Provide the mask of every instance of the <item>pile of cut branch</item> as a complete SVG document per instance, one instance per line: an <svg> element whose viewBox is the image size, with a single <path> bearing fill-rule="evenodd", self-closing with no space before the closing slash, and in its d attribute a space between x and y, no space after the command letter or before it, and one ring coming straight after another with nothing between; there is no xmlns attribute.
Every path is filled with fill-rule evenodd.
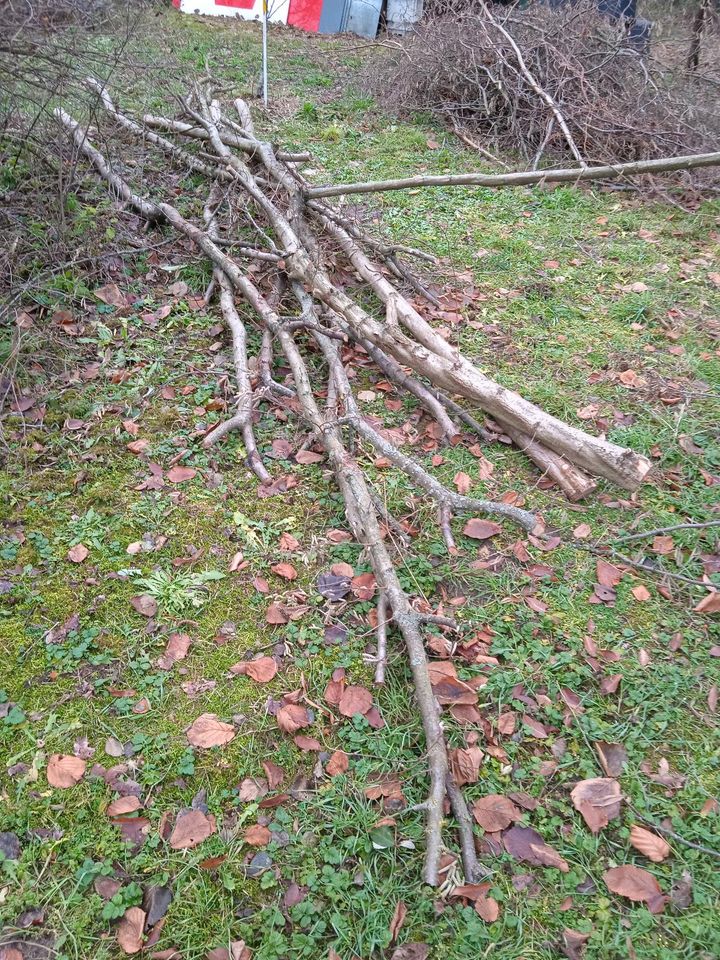
<svg viewBox="0 0 720 960"><path fill-rule="evenodd" d="M434 329L423 315L423 284L401 258L424 256L411 248L386 245L367 233L326 197L354 190L389 189L409 183L312 187L299 170L306 155L279 150L258 135L247 103L235 99L232 114L217 101L210 79L198 84L179 117L144 116L140 121L121 110L98 82L88 81L107 115L107 143L120 136L159 150L168 161L199 176L206 189L192 219L169 201L139 195L120 173L123 167L97 148L88 129L60 108L54 113L78 153L89 161L114 196L151 225L176 231L191 241L212 266L220 307L231 337L238 398L233 416L204 436L208 447L233 430L242 434L248 465L263 482L270 479L252 431L258 405L268 403L300 421L326 456L344 501L349 526L374 571L379 591L377 681L382 681L389 628L404 640L425 734L431 788L426 802L427 838L424 879L437 884L444 816L450 808L458 827L465 875L470 883L480 875L469 811L452 774L438 703L431 683L424 637L426 625L443 619L420 611L399 580L394 543L408 537L375 493L361 463L365 451L388 462L436 505L438 522L448 550L454 551L452 516L462 513L497 517L542 537L542 524L534 514L510 504L470 498L446 487L421 464L398 448L391 434L360 414L349 371L360 359L417 401L447 443L469 432L488 444L500 435L510 439L573 501L591 493L600 477L632 491L641 484L651 467L647 458L563 422L491 379ZM345 286L350 269L374 295L376 308L365 307ZM257 328L262 344L257 358L248 357L247 325ZM720 160L715 157L665 161L665 169ZM283 384L273 377L276 355L292 374ZM481 424L469 411L468 405L488 414ZM616 165L597 175L616 176L624 170ZM440 181L468 183L482 174ZM156 196L163 185L151 185Z"/></svg>
<svg viewBox="0 0 720 960"><path fill-rule="evenodd" d="M716 76L697 70L688 74L682 53L678 64L663 63L652 51L638 50L628 39L624 22L613 22L599 14L597 0L579 0L558 5L538 2L504 8L481 1L469 5L466 0L447 0L402 43L395 44L380 71L375 63L368 82L376 96L401 111L429 110L451 126L465 142L483 152L515 153L535 169L547 160L604 163L644 159L714 149L720 133Z"/></svg>

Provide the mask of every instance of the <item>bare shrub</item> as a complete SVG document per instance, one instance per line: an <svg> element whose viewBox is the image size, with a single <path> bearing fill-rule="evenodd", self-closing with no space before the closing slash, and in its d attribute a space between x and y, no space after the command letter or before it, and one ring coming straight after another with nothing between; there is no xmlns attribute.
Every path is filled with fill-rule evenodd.
<svg viewBox="0 0 720 960"><path fill-rule="evenodd" d="M715 77L689 74L681 68L685 51L676 57L667 39L657 55L640 53L629 40L623 25L602 18L591 0L554 7L538 2L526 8L469 5L467 0L435 0L437 15L420 24L404 42L393 45L381 77L370 82L375 92L401 112L422 109L440 117L488 148L520 155L525 164L539 165L542 160L608 163L695 152L717 147L719 125L717 112L718 88Z"/></svg>

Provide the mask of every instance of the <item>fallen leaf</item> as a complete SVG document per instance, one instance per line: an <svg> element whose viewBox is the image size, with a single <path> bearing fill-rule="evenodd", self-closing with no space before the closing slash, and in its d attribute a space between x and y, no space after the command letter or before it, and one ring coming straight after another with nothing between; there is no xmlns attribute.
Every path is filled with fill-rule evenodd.
<svg viewBox="0 0 720 960"><path fill-rule="evenodd" d="M478 702L477 692L468 684L458 678L455 665L451 662L446 661L430 662L428 669L433 692L438 702L442 705L456 705L460 704L473 705Z"/></svg>
<svg viewBox="0 0 720 960"><path fill-rule="evenodd" d="M541 723L534 718L528 715L524 715L522 719L525 727L532 736L538 739L545 739L550 735L544 724Z"/></svg>
<svg viewBox="0 0 720 960"><path fill-rule="evenodd" d="M351 586L350 578L345 576L338 576L332 573L322 573L317 577L316 584L319 593L323 596L333 601L338 601L342 599L350 592Z"/></svg>
<svg viewBox="0 0 720 960"><path fill-rule="evenodd" d="M276 720L281 730L288 733L293 733L302 728L310 725L310 720L308 714L307 709L298 704L291 704L284 704L278 711L276 715Z"/></svg>
<svg viewBox="0 0 720 960"><path fill-rule="evenodd" d="M129 907L119 922L117 930L117 938L118 944L125 954L132 954L139 952L143 945L143 937L146 915L144 911L138 907Z"/></svg>
<svg viewBox="0 0 720 960"><path fill-rule="evenodd" d="M651 913L658 914L663 912L666 901L658 882L654 876L647 871L632 865L625 865L607 870L603 875L606 885L610 891L634 901L646 903Z"/></svg>
<svg viewBox="0 0 720 960"><path fill-rule="evenodd" d="M472 806L472 811L476 821L486 832L497 832L505 829L521 818L522 813L510 799L502 795L492 794L476 800Z"/></svg>
<svg viewBox="0 0 720 960"><path fill-rule="evenodd" d="M109 817L114 817L128 814L136 811L140 809L142 805L140 799L130 794L129 796L119 797L112 801L107 807L106 812Z"/></svg>
<svg viewBox="0 0 720 960"><path fill-rule="evenodd" d="M630 834L630 842L632 846L647 857L653 862L659 863L666 859L671 853L671 849L668 843L660 836L636 824L632 826Z"/></svg>
<svg viewBox="0 0 720 960"><path fill-rule="evenodd" d="M53 787L60 789L66 789L76 785L85 774L86 766L86 761L76 756L54 754L49 759L46 772L48 783Z"/></svg>
<svg viewBox="0 0 720 960"><path fill-rule="evenodd" d="M618 585L624 573L614 565L598 557L596 564L596 574L598 583L605 587L612 588Z"/></svg>
<svg viewBox="0 0 720 960"><path fill-rule="evenodd" d="M268 793L269 787L267 781L263 778L253 778L247 777L239 784L238 791L238 798L243 802L250 802L262 798Z"/></svg>
<svg viewBox="0 0 720 960"><path fill-rule="evenodd" d="M184 659L187 655L192 640L188 634L174 633L169 636L165 651L157 662L157 666L163 670L170 670L177 661Z"/></svg>
<svg viewBox="0 0 720 960"><path fill-rule="evenodd" d="M269 606L266 612L266 622L270 624L277 625L288 624L288 618L284 608L279 602L272 602Z"/></svg>
<svg viewBox="0 0 720 960"><path fill-rule="evenodd" d="M266 683L273 679L278 671L278 666L276 661L271 657L266 656L250 661L242 661L232 666L230 669L233 674L247 675L256 682L262 683Z"/></svg>
<svg viewBox="0 0 720 960"><path fill-rule="evenodd" d="M298 464L305 465L318 463L324 460L324 455L311 450L301 450L295 455L295 459Z"/></svg>
<svg viewBox="0 0 720 960"><path fill-rule="evenodd" d="M116 283L111 283L95 290L94 295L105 304L115 306L121 308L127 306L129 302Z"/></svg>
<svg viewBox="0 0 720 960"><path fill-rule="evenodd" d="M655 536L653 540L652 547L653 552L659 555L667 555L672 554L675 548L674 539L670 536Z"/></svg>
<svg viewBox="0 0 720 960"><path fill-rule="evenodd" d="M265 846L269 843L272 837L271 832L267 827L259 824L254 824L246 829L243 840L249 845L258 847Z"/></svg>
<svg viewBox="0 0 720 960"><path fill-rule="evenodd" d="M690 873L686 869L682 873L681 878L672 885L670 893L671 901L675 909L681 911L687 909L691 904L693 900L693 879Z"/></svg>
<svg viewBox="0 0 720 960"><path fill-rule="evenodd" d="M303 751L321 751L323 748L321 743L315 738L300 734L293 738L294 742L299 749Z"/></svg>
<svg viewBox="0 0 720 960"><path fill-rule="evenodd" d="M582 960L587 942L590 937L589 933L586 934L567 928L563 932L562 953L570 960Z"/></svg>
<svg viewBox="0 0 720 960"><path fill-rule="evenodd" d="M287 532L285 532L280 536L279 545L281 550L291 552L296 550L300 547L300 543L294 536Z"/></svg>
<svg viewBox="0 0 720 960"><path fill-rule="evenodd" d="M270 790L274 790L282 783L285 778L285 770L280 766L271 761L265 760L262 764L264 770L267 778L268 785Z"/></svg>
<svg viewBox="0 0 720 960"><path fill-rule="evenodd" d="M236 735L236 730L232 725L219 720L215 714L206 713L198 717L191 725L186 732L186 736L189 743L194 746L206 749L223 745L233 740Z"/></svg>
<svg viewBox="0 0 720 960"><path fill-rule="evenodd" d="M474 746L467 748L455 748L448 751L450 769L457 787L478 782L480 768L484 754L478 746Z"/></svg>
<svg viewBox="0 0 720 960"><path fill-rule="evenodd" d="M499 916L499 905L495 899L486 895L492 885L488 883L477 884L473 883L457 887L450 891L450 897L457 897L465 899L473 903L475 910L482 919L489 923L495 922Z"/></svg>
<svg viewBox="0 0 720 960"><path fill-rule="evenodd" d="M150 445L148 439L139 439L127 443L126 448L132 453L139 455L148 449Z"/></svg>
<svg viewBox="0 0 720 960"><path fill-rule="evenodd" d="M348 770L349 760L347 753L342 750L336 750L331 756L324 769L328 776L333 777L344 773Z"/></svg>
<svg viewBox="0 0 720 960"><path fill-rule="evenodd" d="M555 867L565 873L569 872L569 865L555 850L546 844L540 834L531 828L515 825L503 833L502 838L503 845L508 853L517 860L539 866Z"/></svg>
<svg viewBox="0 0 720 960"><path fill-rule="evenodd" d="M149 594L142 594L131 598L130 602L133 608L140 614L149 618L155 616L158 610L158 605L156 600Z"/></svg>
<svg viewBox="0 0 720 960"><path fill-rule="evenodd" d="M170 887L158 884L153 884L145 888L142 904L142 907L146 914L146 919L145 924L148 929L155 927L165 916L172 901L173 897L172 891Z"/></svg>
<svg viewBox="0 0 720 960"><path fill-rule="evenodd" d="M613 819L619 816L622 797L619 785L616 780L608 778L593 778L578 782L571 793L571 798L576 809L580 812L589 828L593 833L597 833Z"/></svg>
<svg viewBox="0 0 720 960"><path fill-rule="evenodd" d="M350 542L353 538L351 532L336 529L332 529L327 534L327 539L334 543L339 543Z"/></svg>
<svg viewBox="0 0 720 960"><path fill-rule="evenodd" d="M67 558L74 563L78 564L83 562L89 556L89 550L84 544L80 543L70 548L67 554Z"/></svg>
<svg viewBox="0 0 720 960"><path fill-rule="evenodd" d="M340 699L338 706L339 712L346 717L351 717L357 714L363 715L367 713L373 705L373 697L369 690L361 686L351 685L345 689Z"/></svg>
<svg viewBox="0 0 720 960"><path fill-rule="evenodd" d="M632 588L631 592L635 598L639 602L644 602L651 599L651 594L649 590L644 585L640 584L633 588Z"/></svg>
<svg viewBox="0 0 720 960"><path fill-rule="evenodd" d="M376 579L373 573L368 572L353 577L351 581L351 589L353 594L358 600L365 601L372 599L376 591Z"/></svg>
<svg viewBox="0 0 720 960"><path fill-rule="evenodd" d="M292 580L296 579L298 575L296 569L289 563L281 562L271 567L272 572L281 577L288 580Z"/></svg>
<svg viewBox="0 0 720 960"><path fill-rule="evenodd" d="M616 744L603 741L597 741L594 745L604 772L607 777L617 777L621 776L628 759L627 752L622 744Z"/></svg>
<svg viewBox="0 0 720 960"><path fill-rule="evenodd" d="M466 473L461 471L457 473L456 472L453 481L459 494L466 495L472 487L472 478Z"/></svg>
<svg viewBox="0 0 720 960"><path fill-rule="evenodd" d="M288 908L295 906L306 898L308 890L308 887L301 887L293 881L288 886L283 897L283 904Z"/></svg>
<svg viewBox="0 0 720 960"><path fill-rule="evenodd" d="M599 686L600 692L604 695L612 694L616 692L622 679L622 674L615 674L606 677L601 681Z"/></svg>
<svg viewBox="0 0 720 960"><path fill-rule="evenodd" d="M694 609L695 612L708 613L720 613L720 591L714 590L708 594L698 603Z"/></svg>
<svg viewBox="0 0 720 960"><path fill-rule="evenodd" d="M197 470L188 467L174 466L166 473L166 479L173 483L182 483L194 478L197 474Z"/></svg>
<svg viewBox="0 0 720 960"><path fill-rule="evenodd" d="M471 518L465 525L462 532L467 536L476 539L482 540L490 538L500 533L502 529L500 525L494 522L477 518Z"/></svg>
<svg viewBox="0 0 720 960"><path fill-rule="evenodd" d="M580 539L585 539L591 535L592 531L591 527L587 523L583 523L578 526L573 530L573 534L575 538Z"/></svg>
<svg viewBox="0 0 720 960"><path fill-rule="evenodd" d="M200 810L189 809L179 812L173 830L169 838L168 843L172 849L187 849L195 847L216 832L216 824L214 816L205 813Z"/></svg>
<svg viewBox="0 0 720 960"><path fill-rule="evenodd" d="M398 901L395 907L392 919L389 926L390 940L391 944L395 942L401 930L407 915L407 909L406 904L402 901Z"/></svg>
<svg viewBox="0 0 720 960"><path fill-rule="evenodd" d="M427 960L430 952L429 946L425 943L413 942L402 945L396 948L391 955L390 960Z"/></svg>

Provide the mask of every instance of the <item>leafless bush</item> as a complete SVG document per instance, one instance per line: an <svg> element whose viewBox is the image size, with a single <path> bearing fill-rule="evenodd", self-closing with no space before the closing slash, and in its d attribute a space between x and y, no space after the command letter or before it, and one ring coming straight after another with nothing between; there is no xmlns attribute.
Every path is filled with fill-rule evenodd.
<svg viewBox="0 0 720 960"><path fill-rule="evenodd" d="M7 318L18 295L30 284L40 287L50 273L60 273L73 262L87 257L105 226L84 221L81 226L71 213L75 163L51 110L60 99L71 102L86 117L96 108L96 98L83 84L88 75L109 79L121 66L125 80L133 76L132 57L127 53L145 18L158 5L156 0L14 0L4 7L0 22L0 234L7 240L0 249L0 323ZM148 66L137 64L136 75Z"/></svg>
<svg viewBox="0 0 720 960"><path fill-rule="evenodd" d="M524 163L538 165L545 160L609 163L717 149L720 126L717 110L719 87L711 75L690 75L672 60L669 42L662 45L663 60L633 47L623 26L599 16L595 3L588 0L553 8L539 1L524 9L471 4L464 0L435 0L438 15L419 25L405 43L395 45L384 74L372 84L377 94L401 111L428 109L486 148L520 155Z"/></svg>

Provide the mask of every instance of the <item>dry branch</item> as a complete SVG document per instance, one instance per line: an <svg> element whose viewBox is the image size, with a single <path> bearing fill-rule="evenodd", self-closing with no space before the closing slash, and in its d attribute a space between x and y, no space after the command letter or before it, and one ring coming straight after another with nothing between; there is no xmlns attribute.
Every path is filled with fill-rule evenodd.
<svg viewBox="0 0 720 960"><path fill-rule="evenodd" d="M307 202L308 187L302 176L256 135L248 106L236 100L237 121L228 121L206 86L185 101L185 115L192 122L163 120L164 128L190 142L200 139L209 150L209 190L201 227L165 201L151 202L136 193L89 140L84 128L60 108L55 115L79 150L106 181L112 194L153 222L164 221L193 243L211 263L223 317L231 334L237 393L236 413L204 438L207 446L236 429L242 433L249 464L261 479L268 478L253 437L252 416L255 405L268 395L280 399L323 448L344 501L348 523L373 570L378 584L377 682L384 682L390 627L403 638L424 729L430 782L427 802L425 880L437 884L445 800L449 800L460 834L463 865L468 883L479 878L471 818L461 791L452 780L439 707L431 686L424 637L425 624L449 621L418 612L401 584L392 553L392 536L385 543L382 526L398 527L368 482L352 441L354 434L373 447L438 506L438 524L449 549L455 550L451 512L471 512L496 516L539 534L542 529L535 514L507 504L464 496L444 486L414 458L409 456L359 414L346 359L362 348L379 372L403 392L412 395L454 443L459 436L458 420L489 441L493 435L445 391L479 404L573 499L586 494L596 485L586 471L635 489L650 468L645 458L565 424L488 378L434 330L379 265L401 253L367 235L341 212L319 201ZM127 118L103 95L104 108L129 132L163 151L172 160L186 164L186 152ZM356 272L383 305L379 315L361 306L336 279L341 259ZM246 325L250 321L263 331L255 387L248 366ZM245 251L263 252L264 243L273 257L263 262L264 279L250 278L236 258ZM291 371L292 387L272 379L272 354L278 347ZM253 230L259 247L247 246L246 232ZM237 308L239 298L252 309L249 318ZM230 233L244 230L239 247Z"/></svg>
<svg viewBox="0 0 720 960"><path fill-rule="evenodd" d="M305 196L311 199L332 197L363 193L383 192L427 187L476 186L491 188L523 186L550 183L569 183L622 178L720 166L720 152L707 153L580 168L561 168L521 171L504 174L486 174L478 172L452 175L424 175L386 180L312 187L305 188Z"/></svg>

